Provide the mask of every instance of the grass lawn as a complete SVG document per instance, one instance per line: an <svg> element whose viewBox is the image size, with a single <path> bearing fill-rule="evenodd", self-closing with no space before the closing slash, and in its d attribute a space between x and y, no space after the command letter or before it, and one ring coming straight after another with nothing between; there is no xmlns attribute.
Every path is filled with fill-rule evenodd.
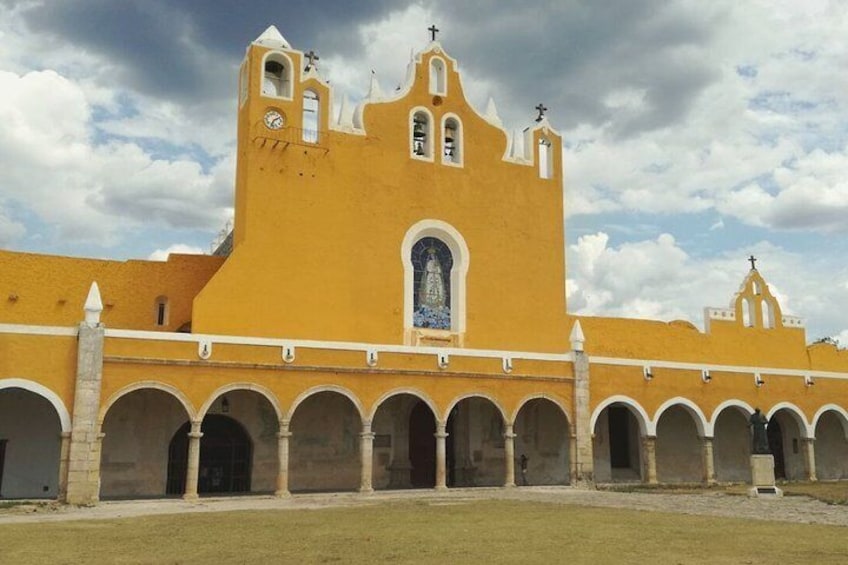
<svg viewBox="0 0 848 565"><path fill-rule="evenodd" d="M482 500L469 502L438 502L410 501L363 507L170 515L103 521L77 521L0 525L0 562L19 564L42 563L406 563L713 563L817 563L848 563L848 529L839 527L689 516L531 502Z"/></svg>

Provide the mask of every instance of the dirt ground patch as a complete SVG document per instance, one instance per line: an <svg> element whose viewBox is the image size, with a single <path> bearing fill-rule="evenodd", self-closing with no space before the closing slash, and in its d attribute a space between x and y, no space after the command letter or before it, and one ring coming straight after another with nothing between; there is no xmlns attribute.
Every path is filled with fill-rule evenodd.
<svg viewBox="0 0 848 565"><path fill-rule="evenodd" d="M655 489L622 492L571 487L522 487L509 489L497 488L453 489L442 492L428 490L388 491L369 494L347 493L300 494L284 498L269 496L250 496L206 498L191 502L178 499L107 501L91 507L78 507L52 503L24 503L0 510L0 524L111 519L158 515L267 510L309 510L329 508L376 506L405 501L423 501L433 505L451 506L474 500L502 500L539 502L590 507L630 509L658 512L785 522L848 526L848 510L843 506L831 504L806 496L786 496L780 499L752 498L743 495L745 489L741 487L697 489L691 488L673 490ZM836 486L824 486L818 492L830 489L838 497L843 489L848 489L848 483L836 483ZM809 493L820 487L800 485L799 490Z"/></svg>

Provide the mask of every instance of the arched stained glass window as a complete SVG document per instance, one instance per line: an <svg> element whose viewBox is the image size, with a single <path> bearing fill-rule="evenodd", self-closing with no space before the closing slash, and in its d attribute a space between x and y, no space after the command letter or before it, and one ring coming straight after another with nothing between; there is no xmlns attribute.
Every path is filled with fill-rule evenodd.
<svg viewBox="0 0 848 565"><path fill-rule="evenodd" d="M413 302L414 300L413 321L414 327L450 330L451 326L451 270L453 266L453 257L447 245L439 239L432 237L423 237L412 246L411 260L414 271Z"/></svg>

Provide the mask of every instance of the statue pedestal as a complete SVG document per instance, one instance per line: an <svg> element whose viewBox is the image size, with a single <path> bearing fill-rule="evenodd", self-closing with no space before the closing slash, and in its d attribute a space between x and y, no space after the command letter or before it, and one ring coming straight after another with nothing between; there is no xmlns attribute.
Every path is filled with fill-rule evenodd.
<svg viewBox="0 0 848 565"><path fill-rule="evenodd" d="M774 460L773 455L767 454L757 455L750 455L750 463L752 475L752 487L749 491L749 496L754 497L782 497L782 491L775 486L774 469Z"/></svg>

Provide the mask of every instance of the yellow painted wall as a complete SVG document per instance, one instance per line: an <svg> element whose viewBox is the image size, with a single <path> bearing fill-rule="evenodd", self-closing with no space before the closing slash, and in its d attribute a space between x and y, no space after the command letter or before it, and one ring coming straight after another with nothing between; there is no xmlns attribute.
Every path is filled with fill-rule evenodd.
<svg viewBox="0 0 848 565"><path fill-rule="evenodd" d="M415 83L401 99L366 105L364 113L365 136L324 130L317 146L281 142L274 148L274 141L290 139L291 132L271 133L261 122L266 108L284 109L292 128L299 127L301 86L296 86L294 100L288 104L258 95L263 48L252 46L248 52L251 95L239 114L240 128L237 199L236 242L232 256L195 300L195 329L201 332L391 343L403 343L403 268L400 249L406 231L419 220L436 219L449 223L461 233L471 251L467 282L467 347L564 352L568 348L565 321L562 181L560 137L550 133L556 158L554 179L540 179L536 167L503 161L508 136L478 115L465 100L458 75L449 63L448 94L436 100L428 91L427 66L431 53L424 53L417 65ZM431 109L436 127L445 113L454 113L462 121L464 167L417 160L410 156L410 108L421 106ZM309 86L323 93L318 82L311 78Z"/></svg>
<svg viewBox="0 0 848 565"><path fill-rule="evenodd" d="M84 317L83 307L92 282L98 283L104 307L101 320L106 326L131 329L174 331L191 318L192 299L224 261L221 257L172 254L166 262L132 260L124 262L0 251L0 323L35 325L76 326ZM157 326L155 302L158 296L168 296L170 313L167 326Z"/></svg>

